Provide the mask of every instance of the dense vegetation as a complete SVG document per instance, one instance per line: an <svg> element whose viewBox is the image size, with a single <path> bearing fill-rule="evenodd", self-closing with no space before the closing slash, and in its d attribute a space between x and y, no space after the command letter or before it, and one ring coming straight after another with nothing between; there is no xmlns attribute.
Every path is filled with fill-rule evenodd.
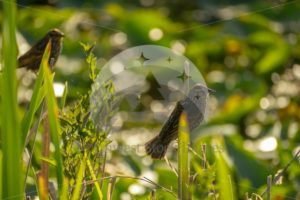
<svg viewBox="0 0 300 200"><path fill-rule="evenodd" d="M227 1L221 4L216 1L157 1L153 0L129 1L45 1L33 0L16 2L3 0L0 14L1 22L2 53L1 92L1 104L0 199L24 199L25 195L30 197L72 199L176 199L180 194L184 200L189 196L195 199L300 199L300 180L299 153L300 131L300 22L300 1ZM123 117L121 123L112 123L129 110L129 106L115 97L112 81L99 86L102 96L100 107L106 113L95 123L90 117L90 101L92 86L105 63L120 52L131 47L146 44L160 45L180 52L192 61L202 74L208 86L216 91L209 99L209 116L205 123L190 134L191 142L188 163L185 153L181 155L179 165L177 154L185 151L171 145L165 160L153 160L146 155L142 145L159 131L164 120L152 118L136 121ZM52 28L58 28L65 33L63 50L53 73L48 69L49 48L45 52L43 62L37 75L22 69L16 69L18 50L21 54ZM184 148L188 138L183 116L180 128L182 135L179 146ZM160 98L153 87L148 92L153 99ZM149 78L150 86L156 86L155 80ZM119 102L122 113L112 103ZM64 88L64 92L57 93L58 88Z"/></svg>

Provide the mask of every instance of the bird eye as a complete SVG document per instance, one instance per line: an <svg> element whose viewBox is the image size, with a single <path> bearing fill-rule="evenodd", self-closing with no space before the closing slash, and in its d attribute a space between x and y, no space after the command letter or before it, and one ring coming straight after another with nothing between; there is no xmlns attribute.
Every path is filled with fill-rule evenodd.
<svg viewBox="0 0 300 200"><path fill-rule="evenodd" d="M205 92L203 91L199 91L195 96L195 97L197 100L201 98L199 97L205 96Z"/></svg>

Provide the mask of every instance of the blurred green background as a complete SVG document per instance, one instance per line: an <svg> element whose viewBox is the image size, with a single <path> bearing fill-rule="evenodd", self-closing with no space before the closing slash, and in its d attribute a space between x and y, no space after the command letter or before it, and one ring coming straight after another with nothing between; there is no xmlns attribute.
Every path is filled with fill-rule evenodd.
<svg viewBox="0 0 300 200"><path fill-rule="evenodd" d="M193 138L193 147L196 152L201 152L202 143L207 145L207 160L214 167L213 151L226 151L226 161L231 170L235 192L240 199L244 198L246 192L261 194L265 187L268 174L275 174L287 164L299 148L300 132L300 1L271 0L267 1L245 1L241 0L221 1L179 1L152 0L128 1L67 0L57 1L28 0L18 2L17 23L19 52L23 53L31 45L43 36L49 29L60 28L66 36L62 53L56 66L55 83L62 83L67 81L69 85L68 105L90 90L89 72L84 63L85 55L79 43L96 43L94 53L98 57L97 64L99 69L112 57L123 50L137 45L152 44L164 46L180 52L191 60L202 73L208 86L217 92L210 96L209 107L210 116L206 123L195 131L197 137ZM131 150L125 151L117 150L109 152L106 168L108 175L118 174L146 177L168 188L177 188L177 177L165 161L154 161L132 146ZM158 132L162 124L157 122L140 124L123 124L113 136L119 146L143 144L145 132L149 132L149 137ZM281 183L273 188L272 199L300 199L300 169L298 159L285 172ZM113 199L147 199L153 186L133 179L117 179ZM201 160L192 155L191 165L193 171L198 172L199 184L195 185L194 194L196 199L213 199L213 187L211 183L213 172L200 170ZM159 199L175 199L168 193L158 188L157 193ZM172 148L168 152L169 161L176 165L176 149ZM20 101L24 103L31 98L26 91L20 93ZM222 141L222 146L216 145L214 139ZM19 85L28 84L23 78Z"/></svg>

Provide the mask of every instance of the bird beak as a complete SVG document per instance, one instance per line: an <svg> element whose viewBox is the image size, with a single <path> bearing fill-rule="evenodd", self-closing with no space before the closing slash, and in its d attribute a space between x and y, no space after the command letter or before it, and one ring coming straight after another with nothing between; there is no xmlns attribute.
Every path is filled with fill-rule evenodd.
<svg viewBox="0 0 300 200"><path fill-rule="evenodd" d="M214 94L216 91L212 89L208 88L207 88L209 93L212 94Z"/></svg>

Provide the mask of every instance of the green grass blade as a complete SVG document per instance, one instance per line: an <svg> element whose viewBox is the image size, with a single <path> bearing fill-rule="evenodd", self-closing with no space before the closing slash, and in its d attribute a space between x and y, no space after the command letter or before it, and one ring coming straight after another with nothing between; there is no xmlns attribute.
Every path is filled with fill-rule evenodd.
<svg viewBox="0 0 300 200"><path fill-rule="evenodd" d="M69 199L68 196L69 190L68 192L69 187L68 189L69 183L69 181L65 176L62 189L60 196L60 199Z"/></svg>
<svg viewBox="0 0 300 200"><path fill-rule="evenodd" d="M2 160L2 199L24 199L22 167L21 161L22 161L21 135L20 122L18 114L16 69L17 61L17 48L15 35L16 19L16 4L14 0L10 1L3 1L2 41L3 43L2 48L3 68L3 72L1 80L1 145L3 157Z"/></svg>
<svg viewBox="0 0 300 200"><path fill-rule="evenodd" d="M116 177L112 177L114 178L111 178L108 186L107 193L107 200L112 200L113 196L113 192L115 187L116 179Z"/></svg>
<svg viewBox="0 0 300 200"><path fill-rule="evenodd" d="M3 181L2 170L3 163L2 156L2 151L0 151L0 199L2 199L2 190L3 184L2 179Z"/></svg>
<svg viewBox="0 0 300 200"><path fill-rule="evenodd" d="M234 194L234 187L231 180L231 174L226 161L225 161L223 153L225 153L224 152L220 150L216 150L215 153L216 162L217 172L217 182L219 191L220 199L225 200L232 200L236 199ZM221 146L221 141L216 139L215 142L216 142L216 146ZM217 149L221 149L223 148L219 148Z"/></svg>
<svg viewBox="0 0 300 200"><path fill-rule="evenodd" d="M186 113L183 113L180 117L179 125L179 129L178 134L179 132L178 143L178 199L183 200L187 200L190 198L189 191L189 162L188 158L189 138L189 131L187 117Z"/></svg>
<svg viewBox="0 0 300 200"><path fill-rule="evenodd" d="M35 84L28 111L27 111L22 120L21 126L22 128L22 142L23 146L24 146L26 139L28 133L32 124L34 117L35 114L41 104L43 98L45 93L44 92L42 85L44 77L44 74L43 67L40 67L37 79L36 78Z"/></svg>
<svg viewBox="0 0 300 200"><path fill-rule="evenodd" d="M63 95L61 99L60 106L60 107L62 111L65 105L66 100L68 92L68 82L65 82L65 85Z"/></svg>
<svg viewBox="0 0 300 200"><path fill-rule="evenodd" d="M63 170L62 159L60 149L60 125L58 119L58 109L56 99L54 94L52 77L49 68L48 62L49 54L50 54L51 40L48 44L44 54L41 67L43 67L45 74L44 87L45 91L46 103L47 106L49 123L50 127L51 139L54 145L55 149L54 156L56 163L56 172L59 194L62 190L62 186L64 178L63 177Z"/></svg>
<svg viewBox="0 0 300 200"><path fill-rule="evenodd" d="M101 191L100 186L97 180L97 178L95 174L92 166L90 160L87 160L87 163L89 171L91 175L93 181L95 181L94 184L95 185L98 196L99 199L101 200L103 199L103 195Z"/></svg>
<svg viewBox="0 0 300 200"><path fill-rule="evenodd" d="M78 200L80 195L80 191L82 186L84 175L85 170L86 166L86 155L85 155L82 162L81 161L80 167L78 171L76 179L76 183L74 191L72 196L72 200Z"/></svg>

